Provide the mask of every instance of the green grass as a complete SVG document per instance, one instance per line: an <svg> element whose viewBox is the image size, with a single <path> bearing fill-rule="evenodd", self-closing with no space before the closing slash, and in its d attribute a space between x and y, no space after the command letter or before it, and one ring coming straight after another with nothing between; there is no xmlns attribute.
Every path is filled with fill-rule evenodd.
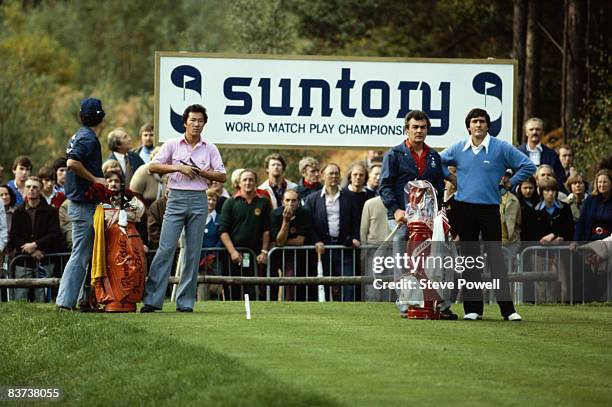
<svg viewBox="0 0 612 407"><path fill-rule="evenodd" d="M610 405L612 401L612 306L523 306L518 309L526 320L520 323L501 322L496 306L487 306L484 321L409 321L400 319L391 304L379 303L252 303L253 320L245 320L242 302L198 304L194 314L175 314L173 304L166 304L167 312L152 314L99 314L57 313L50 305L0 304L0 386L60 387L64 392L63 405L175 405L311 406L320 405L484 405Z"/></svg>

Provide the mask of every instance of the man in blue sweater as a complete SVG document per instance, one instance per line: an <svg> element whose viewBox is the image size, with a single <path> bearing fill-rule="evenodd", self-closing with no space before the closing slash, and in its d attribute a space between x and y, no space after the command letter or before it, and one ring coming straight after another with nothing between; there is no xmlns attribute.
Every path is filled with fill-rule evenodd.
<svg viewBox="0 0 612 407"><path fill-rule="evenodd" d="M505 269L501 247L501 225L499 207L502 187L509 191L535 172L536 168L529 158L508 143L490 136L488 132L491 122L488 113L482 109L472 109L467 115L465 122L469 135L468 140L456 143L443 151L441 157L444 174L457 186L455 210L458 223L458 233L462 243L463 255L467 258L481 256L478 241L482 233L492 278L499 282L496 297L502 316L507 320L518 321L522 319L515 309L511 298L507 273ZM463 296L464 302L465 320L473 320L482 319L483 309L482 289L464 287ZM467 282L481 282L480 269L474 267L466 268L463 277ZM455 166L457 170L456 176L449 175L448 166ZM509 178L503 176L508 168L513 170L514 175Z"/></svg>

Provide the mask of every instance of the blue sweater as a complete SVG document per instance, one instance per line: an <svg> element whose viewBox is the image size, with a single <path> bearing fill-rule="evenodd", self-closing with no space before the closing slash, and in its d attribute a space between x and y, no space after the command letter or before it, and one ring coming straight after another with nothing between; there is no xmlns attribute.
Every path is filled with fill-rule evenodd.
<svg viewBox="0 0 612 407"><path fill-rule="evenodd" d="M536 171L536 166L523 154L509 143L489 136L490 138L488 149L482 148L476 156L469 146L465 151L466 142L469 143L469 139L458 142L446 149L440 154L445 177L449 175L448 166L457 166L457 191L454 199L463 202L477 204L499 205L501 197L499 186L502 177L507 169L512 169L514 174L510 179L513 189Z"/></svg>

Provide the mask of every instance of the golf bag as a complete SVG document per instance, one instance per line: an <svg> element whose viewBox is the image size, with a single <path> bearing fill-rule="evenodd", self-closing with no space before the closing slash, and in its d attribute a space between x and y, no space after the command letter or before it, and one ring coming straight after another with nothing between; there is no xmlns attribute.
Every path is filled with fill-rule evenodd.
<svg viewBox="0 0 612 407"><path fill-rule="evenodd" d="M106 276L96 281L95 286L95 293L98 303L104 305L105 312L136 312L136 303L142 300L144 289L146 269L146 258L143 243L138 233L135 223L127 220L127 216L123 210L113 209L105 209L105 220L106 226L104 235L106 251Z"/></svg>
<svg viewBox="0 0 612 407"><path fill-rule="evenodd" d="M435 188L428 181L420 180L407 182L404 191L406 195L406 209L407 229L405 251L412 260L412 268L407 272L402 273L402 278L413 283L410 289L400 289L400 302L408 305L406 317L410 319L440 319L440 307L445 298L449 297L450 289L431 288L426 282L436 282L453 281L452 271L444 268L441 261L437 261L445 251L449 250L447 243L450 227L443 208L439 213Z"/></svg>

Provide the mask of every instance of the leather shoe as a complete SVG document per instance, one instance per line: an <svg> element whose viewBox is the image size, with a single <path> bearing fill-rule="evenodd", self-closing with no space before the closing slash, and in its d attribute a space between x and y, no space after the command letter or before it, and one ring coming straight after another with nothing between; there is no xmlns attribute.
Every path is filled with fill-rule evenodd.
<svg viewBox="0 0 612 407"><path fill-rule="evenodd" d="M180 308L176 308L176 312L189 312L187 313L193 312L193 309L191 308L186 307L182 307Z"/></svg>
<svg viewBox="0 0 612 407"><path fill-rule="evenodd" d="M443 320L457 320L458 318L457 314L453 313L450 308L449 308L440 312L440 319Z"/></svg>
<svg viewBox="0 0 612 407"><path fill-rule="evenodd" d="M465 320L471 320L473 321L482 319L482 316L476 313L467 313L469 314L465 314L463 318Z"/></svg>
<svg viewBox="0 0 612 407"><path fill-rule="evenodd" d="M140 310L140 313L152 313L159 310L159 309L150 305L145 304Z"/></svg>
<svg viewBox="0 0 612 407"><path fill-rule="evenodd" d="M513 321L522 321L522 317L517 313L515 312L511 314L505 317L504 316L504 320Z"/></svg>

